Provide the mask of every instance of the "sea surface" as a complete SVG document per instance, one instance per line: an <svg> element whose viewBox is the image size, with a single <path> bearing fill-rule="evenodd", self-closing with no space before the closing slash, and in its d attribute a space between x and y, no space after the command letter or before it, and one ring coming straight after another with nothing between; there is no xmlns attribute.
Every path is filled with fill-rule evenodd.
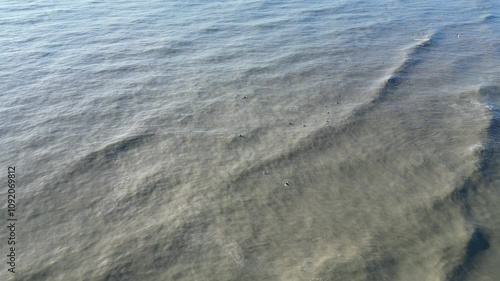
<svg viewBox="0 0 500 281"><path fill-rule="evenodd" d="M382 280L421 281L500 281L500 2L494 0L418 1L397 0L225 1L52 0L0 1L0 158L2 182L0 208L0 279L29 281L58 280L136 281L161 280L201 281L206 280L355 281ZM8 273L7 256L7 167L16 165L16 274Z"/></svg>

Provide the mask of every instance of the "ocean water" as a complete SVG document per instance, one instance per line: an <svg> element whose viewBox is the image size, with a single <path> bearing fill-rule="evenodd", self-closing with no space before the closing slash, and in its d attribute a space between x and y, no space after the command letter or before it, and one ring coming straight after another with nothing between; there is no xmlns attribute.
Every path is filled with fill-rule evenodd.
<svg viewBox="0 0 500 281"><path fill-rule="evenodd" d="M1 280L116 280L275 280L290 281L365 280L500 281L500 157L500 4L493 0L433 1L429 0L313 1L145 1L129 0L21 1L5 0L0 3L0 169L16 165L16 274L7 271L7 171L3 175L0 210Z"/></svg>

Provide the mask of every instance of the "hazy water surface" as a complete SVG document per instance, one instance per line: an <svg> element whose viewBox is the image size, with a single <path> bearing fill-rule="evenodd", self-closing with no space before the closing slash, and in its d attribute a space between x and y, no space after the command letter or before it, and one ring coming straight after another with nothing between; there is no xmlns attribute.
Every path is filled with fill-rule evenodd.
<svg viewBox="0 0 500 281"><path fill-rule="evenodd" d="M500 277L500 176L500 9L497 1L391 1L122 1L4 1L0 2L0 164L16 166L18 207L17 274L8 274L6 262L0 262L1 280L305 280L400 280L495 281ZM7 231L0 231L2 254L7 252ZM7 221L7 204L1 201L0 221ZM0 193L6 199L6 187Z"/></svg>

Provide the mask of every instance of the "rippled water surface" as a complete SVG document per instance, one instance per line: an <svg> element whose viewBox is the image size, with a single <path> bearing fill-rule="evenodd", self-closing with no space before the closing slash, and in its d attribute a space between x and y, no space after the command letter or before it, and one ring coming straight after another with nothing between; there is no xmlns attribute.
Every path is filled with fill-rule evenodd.
<svg viewBox="0 0 500 281"><path fill-rule="evenodd" d="M0 164L17 166L17 274L8 273L6 261L0 263L1 280L276 280L290 281L364 280L398 280L495 281L500 277L500 175L500 7L496 0L460 0L451 2L390 0L362 1L122 1L19 1L7 0L0 2ZM0 221L7 221L7 203L1 203ZM3 253L7 251L7 231L0 231ZM0 193L6 199L6 187Z"/></svg>

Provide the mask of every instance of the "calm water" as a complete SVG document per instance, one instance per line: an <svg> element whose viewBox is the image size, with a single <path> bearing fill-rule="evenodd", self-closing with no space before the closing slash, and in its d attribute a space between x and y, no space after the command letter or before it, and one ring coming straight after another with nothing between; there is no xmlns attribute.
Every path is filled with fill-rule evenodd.
<svg viewBox="0 0 500 281"><path fill-rule="evenodd" d="M0 5L0 164L17 166L17 274L7 273L7 230L0 231L1 250L0 280L281 280L285 281L370 280L400 280L495 281L500 277L500 157L500 10L498 1L390 1L123 1L2 1ZM7 203L1 202L0 221L7 222ZM0 189L1 196L6 199L7 188Z"/></svg>

